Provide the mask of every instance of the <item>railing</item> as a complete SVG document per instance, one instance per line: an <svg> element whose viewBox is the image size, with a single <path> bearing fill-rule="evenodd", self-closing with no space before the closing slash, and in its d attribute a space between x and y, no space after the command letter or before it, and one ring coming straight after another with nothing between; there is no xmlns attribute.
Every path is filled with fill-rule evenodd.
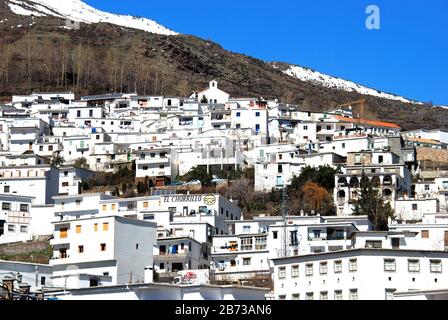
<svg viewBox="0 0 448 320"><path fill-rule="evenodd" d="M173 260L184 259L188 257L188 254L186 253L179 253L175 254L168 254L162 255L164 254L154 255L153 259L156 260Z"/></svg>

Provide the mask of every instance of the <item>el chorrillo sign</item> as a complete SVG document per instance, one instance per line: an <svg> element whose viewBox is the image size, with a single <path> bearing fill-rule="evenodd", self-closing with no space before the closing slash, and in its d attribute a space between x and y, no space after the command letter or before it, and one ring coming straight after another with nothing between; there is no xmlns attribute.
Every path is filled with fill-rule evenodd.
<svg viewBox="0 0 448 320"><path fill-rule="evenodd" d="M205 195L174 195L172 196L164 196L164 202L173 202L171 203L180 202L202 202L207 205L214 205L216 202L216 196L212 195L208 195L204 196Z"/></svg>

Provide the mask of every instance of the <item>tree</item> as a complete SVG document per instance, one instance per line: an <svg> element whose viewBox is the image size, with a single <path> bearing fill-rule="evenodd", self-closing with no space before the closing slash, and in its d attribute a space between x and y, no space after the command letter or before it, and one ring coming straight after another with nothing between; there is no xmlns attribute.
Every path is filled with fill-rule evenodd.
<svg viewBox="0 0 448 320"><path fill-rule="evenodd" d="M62 157L58 154L57 154L52 158L51 163L51 165L54 167L58 167L62 165L65 161L63 157Z"/></svg>
<svg viewBox="0 0 448 320"><path fill-rule="evenodd" d="M388 218L394 216L394 212L390 204L390 203L384 201L384 200L378 189L374 187L372 183L365 174L362 175L360 186L360 191L358 191L358 198L355 202L353 211L354 215L363 215L367 216L373 225L376 231L384 231L388 230Z"/></svg>
<svg viewBox="0 0 448 320"><path fill-rule="evenodd" d="M202 167L194 167L184 176L184 180L190 181L193 180L199 180L201 183L203 187L208 187L212 185L213 176L209 173L208 173L206 169Z"/></svg>
<svg viewBox="0 0 448 320"><path fill-rule="evenodd" d="M87 165L87 159L83 157L79 158L74 161L74 166L76 167L85 168Z"/></svg>
<svg viewBox="0 0 448 320"><path fill-rule="evenodd" d="M139 181L137 185L137 192L139 195L143 195L147 193L147 184L146 184L141 181Z"/></svg>
<svg viewBox="0 0 448 320"><path fill-rule="evenodd" d="M317 184L309 181L301 189L303 203L302 207L304 211L309 212L314 211L317 215L317 213L322 214L322 210L326 205L330 196L329 192L324 188Z"/></svg>
<svg viewBox="0 0 448 320"><path fill-rule="evenodd" d="M335 175L340 171L338 170L326 165L327 166L319 166L318 168L307 166L302 169L301 173L298 177L294 176L292 180L290 185L289 190L294 192L300 190L305 186L307 182L313 182L324 188L328 191L332 191L334 188Z"/></svg>
<svg viewBox="0 0 448 320"><path fill-rule="evenodd" d="M205 95L201 98L200 102L203 103L208 103L208 100L206 96Z"/></svg>

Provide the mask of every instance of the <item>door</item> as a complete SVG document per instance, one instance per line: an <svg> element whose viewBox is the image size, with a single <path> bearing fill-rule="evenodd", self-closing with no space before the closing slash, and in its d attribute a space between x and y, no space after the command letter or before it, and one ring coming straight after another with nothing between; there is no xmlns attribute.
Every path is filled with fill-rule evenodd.
<svg viewBox="0 0 448 320"><path fill-rule="evenodd" d="M444 245L447 250L448 248L448 231L445 231L444 236Z"/></svg>
<svg viewBox="0 0 448 320"><path fill-rule="evenodd" d="M159 255L165 255L166 253L166 247L165 245L161 245L159 248Z"/></svg>

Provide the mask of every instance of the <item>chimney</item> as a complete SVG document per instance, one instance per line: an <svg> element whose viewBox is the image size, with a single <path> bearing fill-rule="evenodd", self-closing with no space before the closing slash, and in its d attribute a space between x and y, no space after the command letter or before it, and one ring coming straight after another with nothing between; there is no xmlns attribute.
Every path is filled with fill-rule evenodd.
<svg viewBox="0 0 448 320"><path fill-rule="evenodd" d="M12 300L13 298L13 290L14 278L11 276L5 276L3 280L3 286L4 286L2 298L6 300Z"/></svg>
<svg viewBox="0 0 448 320"><path fill-rule="evenodd" d="M154 283L154 270L152 266L145 267L144 278L145 283Z"/></svg>
<svg viewBox="0 0 448 320"><path fill-rule="evenodd" d="M31 286L29 284L25 283L21 283L20 285L19 283L19 289L21 293L25 295L29 295L30 294L30 290Z"/></svg>

